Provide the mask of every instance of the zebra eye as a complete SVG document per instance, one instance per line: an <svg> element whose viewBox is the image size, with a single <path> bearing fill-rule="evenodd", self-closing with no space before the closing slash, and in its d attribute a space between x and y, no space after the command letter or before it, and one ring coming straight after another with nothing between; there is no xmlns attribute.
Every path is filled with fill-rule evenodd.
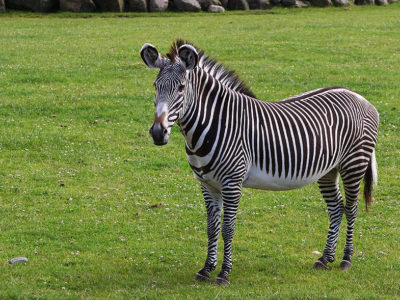
<svg viewBox="0 0 400 300"><path fill-rule="evenodd" d="M180 93L183 92L183 91L185 87L184 85L180 85L178 88L178 92Z"/></svg>

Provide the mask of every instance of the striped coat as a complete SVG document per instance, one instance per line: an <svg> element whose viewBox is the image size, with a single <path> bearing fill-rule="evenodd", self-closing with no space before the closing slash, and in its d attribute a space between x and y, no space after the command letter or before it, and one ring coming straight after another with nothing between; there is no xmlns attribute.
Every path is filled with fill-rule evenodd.
<svg viewBox="0 0 400 300"><path fill-rule="evenodd" d="M342 215L345 214L348 222L346 243L341 268L346 269L351 267L353 227L357 211L357 200L361 179L365 180L364 194L367 206L372 200L372 185L376 178L375 148L379 119L376 109L360 95L345 88L335 87L319 89L277 102L267 102L256 99L254 95L233 72L228 71L191 45L178 41L165 58L152 46L146 43L141 51L142 58L148 66L161 69L156 81L156 115L150 133L156 145L167 144L172 125L177 122L186 141L186 152L189 163L196 177L200 181L207 209L209 242L206 263L195 277L200 280L209 278L209 274L216 266L218 236L220 231L220 221L223 209L222 235L224 240L224 258L221 271L217 278L217 283L226 285L232 266L231 251L234 228L242 187L272 190L285 190L298 188L317 181L328 208L330 224L326 246L322 257L314 264L314 268L326 268L328 262L333 262ZM346 196L346 203L342 199L338 182L341 175Z"/></svg>

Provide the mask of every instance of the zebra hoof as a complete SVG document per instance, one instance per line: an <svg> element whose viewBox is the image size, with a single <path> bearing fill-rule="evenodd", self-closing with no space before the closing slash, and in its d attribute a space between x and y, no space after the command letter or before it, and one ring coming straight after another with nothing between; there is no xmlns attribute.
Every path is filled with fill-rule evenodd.
<svg viewBox="0 0 400 300"><path fill-rule="evenodd" d="M314 269L321 270L325 270L327 269L327 265L323 262L321 260L317 260L314 265L313 268Z"/></svg>
<svg viewBox="0 0 400 300"><path fill-rule="evenodd" d="M342 262L340 264L340 268L343 270L347 270L351 268L352 267L352 263L350 261L346 260L342 260Z"/></svg>
<svg viewBox="0 0 400 300"><path fill-rule="evenodd" d="M216 284L220 286L226 286L230 284L230 283L227 277L222 275L221 275L217 277L216 280Z"/></svg>
<svg viewBox="0 0 400 300"><path fill-rule="evenodd" d="M209 280L209 272L208 272L203 269L197 273L195 279L197 281L205 281Z"/></svg>

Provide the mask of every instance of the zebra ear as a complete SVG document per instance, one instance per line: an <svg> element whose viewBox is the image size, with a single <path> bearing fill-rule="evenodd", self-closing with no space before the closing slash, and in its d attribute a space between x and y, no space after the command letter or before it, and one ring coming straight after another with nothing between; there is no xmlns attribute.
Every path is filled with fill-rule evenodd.
<svg viewBox="0 0 400 300"><path fill-rule="evenodd" d="M160 68L162 67L164 58L159 53L155 47L152 45L147 43L145 44L144 44L140 51L140 54L142 58L146 65L150 68Z"/></svg>
<svg viewBox="0 0 400 300"><path fill-rule="evenodd" d="M193 46L186 44L184 45L183 45L178 49L178 53L179 57L183 63L184 63L187 70L192 70L197 66L198 62L198 52Z"/></svg>

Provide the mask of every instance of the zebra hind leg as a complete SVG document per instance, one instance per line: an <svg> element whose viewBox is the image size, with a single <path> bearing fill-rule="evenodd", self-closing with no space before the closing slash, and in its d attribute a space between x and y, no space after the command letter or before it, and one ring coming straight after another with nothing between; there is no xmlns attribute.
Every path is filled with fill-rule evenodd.
<svg viewBox="0 0 400 300"><path fill-rule="evenodd" d="M347 229L346 242L344 250L344 256L340 265L341 269L346 270L352 267L351 261L353 254L353 232L355 220L357 215L358 201L358 196L360 189L360 185L362 178L366 180L372 181L372 177L368 176L364 178L365 175L371 175L372 169L377 167L371 160L371 155L373 155L371 148L367 146L363 148L359 148L348 156L348 159L341 164L340 169L341 169L340 174L342 179L345 192L345 197L346 203L344 209L347 221ZM365 182L368 186L372 185L372 182ZM366 206L370 200L371 199L366 199ZM367 196L371 197L371 193Z"/></svg>
<svg viewBox="0 0 400 300"><path fill-rule="evenodd" d="M353 232L355 220L357 215L358 201L358 196L360 189L360 183L362 177L358 176L357 172L352 172L351 171L343 172L341 175L344 187L346 203L344 208L347 221L347 227L346 242L344 250L344 256L340 266L341 269L346 270L352 267L351 261L353 254Z"/></svg>
<svg viewBox="0 0 400 300"><path fill-rule="evenodd" d="M197 273L195 279L199 281L205 281L209 279L210 272L216 268L217 262L217 248L218 238L220 230L221 213L222 201L221 194L209 188L204 185L201 186L205 202L207 213L207 223L208 243L208 247L207 256L204 267Z"/></svg>
<svg viewBox="0 0 400 300"><path fill-rule="evenodd" d="M318 184L323 197L327 204L330 223L327 239L326 245L323 254L315 263L313 267L315 269L327 269L327 264L333 262L335 259L335 254L338 236L344 208L343 205L343 200L340 192L339 185L339 171L335 168L327 174L318 180Z"/></svg>

